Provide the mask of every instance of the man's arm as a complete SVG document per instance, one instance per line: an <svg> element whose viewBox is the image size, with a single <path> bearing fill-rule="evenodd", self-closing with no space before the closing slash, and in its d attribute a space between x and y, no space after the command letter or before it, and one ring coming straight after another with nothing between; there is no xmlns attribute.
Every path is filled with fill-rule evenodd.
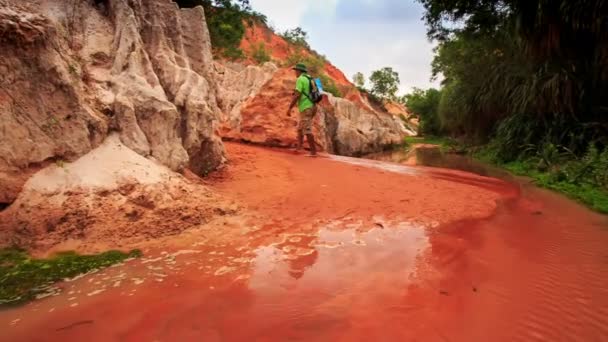
<svg viewBox="0 0 608 342"><path fill-rule="evenodd" d="M293 98L288 109L287 114L289 116L291 116L291 111L298 101L301 96L300 92L296 90L294 90L294 93Z"/></svg>

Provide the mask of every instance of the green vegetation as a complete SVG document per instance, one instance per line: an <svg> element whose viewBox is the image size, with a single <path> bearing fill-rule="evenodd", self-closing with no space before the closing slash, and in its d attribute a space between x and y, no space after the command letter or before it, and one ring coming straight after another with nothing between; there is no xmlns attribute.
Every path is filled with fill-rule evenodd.
<svg viewBox="0 0 608 342"><path fill-rule="evenodd" d="M281 37L291 44L295 46L310 50L310 46L308 42L307 43L308 35L302 28L298 27L292 30L288 30L280 34Z"/></svg>
<svg viewBox="0 0 608 342"><path fill-rule="evenodd" d="M334 81L334 80L330 78L330 77L323 73L322 72L319 76L319 77L323 86L324 91L330 93L336 97L343 97L342 93Z"/></svg>
<svg viewBox="0 0 608 342"><path fill-rule="evenodd" d="M365 77L363 73L359 72L357 72L357 73L353 75L353 82L357 88L363 88L365 85Z"/></svg>
<svg viewBox="0 0 608 342"><path fill-rule="evenodd" d="M409 110L419 117L420 121L419 133L427 135L436 135L441 134L441 124L436 114L438 109L441 98L441 92L438 90L433 88L426 90L415 88L412 92L399 99Z"/></svg>
<svg viewBox="0 0 608 342"><path fill-rule="evenodd" d="M388 99L396 99L396 95L400 81L399 74L390 67L385 67L381 69L374 71L371 75L369 79L372 86L370 92L371 93L385 100Z"/></svg>
<svg viewBox="0 0 608 342"><path fill-rule="evenodd" d="M258 64L262 64L271 60L271 57L269 52L266 47L266 46L262 41L258 44L253 46L252 45L251 56Z"/></svg>
<svg viewBox="0 0 608 342"><path fill-rule="evenodd" d="M538 153L512 161L500 161L495 143L486 146L476 153L475 157L483 161L495 164L504 168L515 174L532 178L537 185L560 192L602 213L608 213L608 149L601 152L591 144L588 150L582 157L573 156L571 152L549 143L544 145Z"/></svg>
<svg viewBox="0 0 608 342"><path fill-rule="evenodd" d="M110 251L96 255L81 255L71 252L61 253L49 259L31 259L25 251L15 248L0 249L0 306L7 305L17 305L53 291L51 285L55 282L97 269L106 267L123 261L128 258L141 257L141 252L137 250L132 251L128 254L117 251Z"/></svg>
<svg viewBox="0 0 608 342"><path fill-rule="evenodd" d="M212 45L215 52L223 57L235 60L245 58L243 51L239 47L246 29L245 24L251 25L255 22L260 22L265 24L267 20L265 16L252 10L248 0L174 0L182 8L190 8L201 5L204 9Z"/></svg>
<svg viewBox="0 0 608 342"><path fill-rule="evenodd" d="M221 49L217 49L216 52L220 53L223 57L233 61L245 59L245 55L242 49L234 47L229 47L227 48Z"/></svg>
<svg viewBox="0 0 608 342"><path fill-rule="evenodd" d="M508 1L418 0L425 6L429 37L439 43L432 66L434 75L443 75L441 98L436 115L445 134L462 136L471 141L484 143L495 138L498 157L512 162L533 145L539 150L547 143L563 146L578 156L584 155L590 141L602 149L608 145L608 99L605 95L608 91L608 47L605 43L608 3L602 0L578 1L556 0Z"/></svg>
<svg viewBox="0 0 608 342"><path fill-rule="evenodd" d="M304 49L300 47L296 47L294 51L289 55L285 61L285 66L292 66L299 63L302 63L307 66L309 73L314 77L318 77L322 83L324 91L332 94L337 97L341 97L342 93L334 81L325 72L325 66L326 60L324 57L312 52L306 54Z"/></svg>
<svg viewBox="0 0 608 342"><path fill-rule="evenodd" d="M299 63L302 63L306 65L310 74L317 75L323 72L324 70L325 61L322 59L312 54L308 54L301 48L295 48L285 61L285 66L293 66Z"/></svg>
<svg viewBox="0 0 608 342"><path fill-rule="evenodd" d="M541 185L567 194L605 213L608 189L605 160L608 152L608 84L608 46L605 42L608 23L608 2L601 0L578 1L568 0L495 1L477 0L418 0L425 6L429 38L439 42L432 65L434 77L443 76L441 90L415 91L404 98L406 105L419 116L424 133L456 137L470 145L485 146L479 154L485 160L505 167L519 174L529 175Z"/></svg>
<svg viewBox="0 0 608 342"><path fill-rule="evenodd" d="M252 10L248 0L175 0L181 8L191 8L197 6L203 6L212 43L215 53L232 60L237 60L245 58L245 54L239 47L246 30L245 25L251 25L258 23L268 27L266 16ZM324 90L340 98L342 93L334 81L325 73L324 68L327 61L325 57L311 49L307 39L307 34L301 27L296 28L279 34L295 48L285 61L286 67L301 63L305 64L312 75L320 78L323 84ZM252 46L249 56L259 64L271 61L271 55L264 43Z"/></svg>
<svg viewBox="0 0 608 342"><path fill-rule="evenodd" d="M361 72L357 72L353 77L353 82L359 91L365 95L366 95L372 105L386 111L385 102L388 100L396 100L398 99L396 95L400 83L399 74L390 67L385 67L381 69L374 71L369 78L371 85L371 89L364 88L365 80L364 76Z"/></svg>

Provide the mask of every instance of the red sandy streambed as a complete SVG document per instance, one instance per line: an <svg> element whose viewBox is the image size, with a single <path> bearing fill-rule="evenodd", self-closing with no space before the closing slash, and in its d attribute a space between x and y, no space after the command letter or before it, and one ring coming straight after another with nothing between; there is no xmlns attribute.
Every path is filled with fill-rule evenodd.
<svg viewBox="0 0 608 342"><path fill-rule="evenodd" d="M528 186L521 186L462 172L337 157L309 158L284 152L228 143L231 162L227 169L212 177L207 185L246 208L246 213L150 245L142 258L61 284L62 294L0 312L0 341L547 341L608 341L608 218L591 212L559 196Z"/></svg>

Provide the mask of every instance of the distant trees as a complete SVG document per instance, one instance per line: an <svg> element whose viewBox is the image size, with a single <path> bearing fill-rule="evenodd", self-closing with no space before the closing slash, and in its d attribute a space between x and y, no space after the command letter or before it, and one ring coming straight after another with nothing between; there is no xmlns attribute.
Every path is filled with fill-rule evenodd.
<svg viewBox="0 0 608 342"><path fill-rule="evenodd" d="M369 79L371 84L371 88L370 92L375 95L383 99L396 99L396 95L400 82L399 74L390 67L385 67L381 69L374 71L371 75Z"/></svg>
<svg viewBox="0 0 608 342"><path fill-rule="evenodd" d="M412 92L403 96L400 100L411 112L420 118L421 125L420 128L420 133L431 135L439 135L441 132L441 125L438 114L438 111L441 98L441 91L431 88L427 90L423 90L415 87Z"/></svg>
<svg viewBox="0 0 608 342"><path fill-rule="evenodd" d="M357 72L357 73L353 75L353 83L359 88L363 88L365 84L365 77L363 73L359 72Z"/></svg>

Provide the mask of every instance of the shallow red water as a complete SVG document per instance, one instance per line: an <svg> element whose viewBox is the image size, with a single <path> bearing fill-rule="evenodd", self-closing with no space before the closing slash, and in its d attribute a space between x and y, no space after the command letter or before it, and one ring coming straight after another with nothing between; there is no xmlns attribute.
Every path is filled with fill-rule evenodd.
<svg viewBox="0 0 608 342"><path fill-rule="evenodd" d="M391 205L372 205L374 200L344 198L344 204L320 202L314 217L308 217L314 199L301 200L303 214L278 199L290 195L264 187L264 178L258 182L259 191L240 192L240 198L276 220L258 227L250 221L247 232L228 225L223 235L231 238L216 241L204 234L194 235L187 251L163 253L151 249L143 260L133 261L66 284L63 295L42 300L21 308L0 312L1 340L14 341L421 341L608 341L608 218L591 212L559 196L524 184L523 188L470 175L415 167L415 171L443 182L500 193L498 206L491 218L468 218L440 225L422 220L416 224L396 215ZM389 177L397 193L407 192L414 175L403 176L401 185L388 172L409 170L380 164L382 171L362 171L374 189L383 187L374 177ZM284 161L291 177L305 183L335 184L325 178L304 179L287 165L300 157L277 155L270 166ZM357 203L371 216L359 217L353 212L329 219L323 207L342 210ZM218 191L229 191L236 184L252 191L257 184L236 172L238 179L218 184ZM430 208L418 203L422 211L449 214L450 197L440 199L438 206ZM355 167L340 163L328 165L326 169ZM272 202L263 201L262 190L272 193ZM305 161L316 167L336 161ZM397 194L388 192L386 203ZM428 190L440 194L441 188ZM308 172L306 164L298 169ZM291 213L283 218L279 212Z"/></svg>

